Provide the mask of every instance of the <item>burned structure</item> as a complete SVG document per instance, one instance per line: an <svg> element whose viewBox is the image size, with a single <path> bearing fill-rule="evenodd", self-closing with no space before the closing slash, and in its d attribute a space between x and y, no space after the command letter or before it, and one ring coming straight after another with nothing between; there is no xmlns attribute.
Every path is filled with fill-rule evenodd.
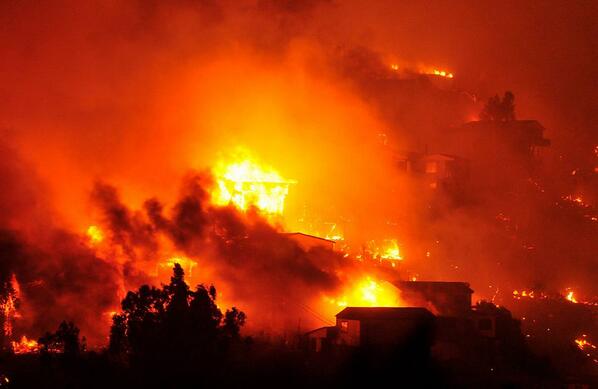
<svg viewBox="0 0 598 389"><path fill-rule="evenodd" d="M347 307L336 315L338 334L338 344L342 346L347 345L351 346L374 347L401 346L418 339L422 342L422 346L431 345L433 331L434 315L425 308L413 307L398 308L386 307Z"/></svg>
<svg viewBox="0 0 598 389"><path fill-rule="evenodd" d="M427 308L435 314L442 316L460 317L467 316L471 310L471 297L473 292L468 283L462 282L421 281L398 281L393 283L401 292L401 297L409 304L415 306L422 306Z"/></svg>
<svg viewBox="0 0 598 389"><path fill-rule="evenodd" d="M401 291L401 299L407 307L348 307L336 314L336 325L316 329L306 334L310 350L318 352L349 349L396 348L423 355L429 353L439 360L451 361L478 360L482 363L493 363L507 355L521 353L524 348L524 344L519 321L513 318L509 311L488 302L480 302L473 306L471 300L473 292L468 283L460 282L417 281L399 281L392 283Z"/></svg>

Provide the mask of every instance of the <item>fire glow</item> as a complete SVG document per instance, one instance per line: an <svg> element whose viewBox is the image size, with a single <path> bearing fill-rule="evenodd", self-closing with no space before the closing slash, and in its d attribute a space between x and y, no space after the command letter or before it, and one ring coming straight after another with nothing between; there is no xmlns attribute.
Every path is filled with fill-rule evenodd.
<svg viewBox="0 0 598 389"><path fill-rule="evenodd" d="M11 342L12 349L15 354L20 354L33 353L38 352L39 348L38 342L32 339L28 339L27 336L22 336L20 340Z"/></svg>
<svg viewBox="0 0 598 389"><path fill-rule="evenodd" d="M213 203L223 206L232 204L240 210L247 211L252 205L267 215L282 215L284 210L284 202L289 190L289 185L295 183L295 181L283 179L281 175L273 169L261 164L247 153L243 153L239 158L228 162L220 161L213 170L217 186L212 195Z"/></svg>
<svg viewBox="0 0 598 389"><path fill-rule="evenodd" d="M356 281L348 283L344 291L336 298L324 297L324 302L340 307L354 306L357 307L395 307L400 305L398 290L387 282L377 280L370 276L366 276Z"/></svg>

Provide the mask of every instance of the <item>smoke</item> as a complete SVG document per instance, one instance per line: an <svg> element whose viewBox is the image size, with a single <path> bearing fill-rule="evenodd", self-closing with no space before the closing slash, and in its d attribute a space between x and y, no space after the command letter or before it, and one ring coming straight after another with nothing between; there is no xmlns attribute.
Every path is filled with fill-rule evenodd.
<svg viewBox="0 0 598 389"><path fill-rule="evenodd" d="M0 222L0 274L3 283L10 282L14 276L18 283L19 306L19 319L15 321L13 332L17 334L40 335L45 331L54 329L62 320L75 320L93 342L102 342L106 338L105 327L110 318L104 312L118 304L119 272L116 267L100 258L86 244L82 237L65 230L56 224L57 219L49 207L44 186L39 183L33 170L23 162L15 151L5 145L0 145L3 158L0 162L0 170L3 186L0 196L2 218ZM103 320L107 323L98 325L98 320Z"/></svg>
<svg viewBox="0 0 598 389"><path fill-rule="evenodd" d="M120 292L156 280L160 262L176 254L192 256L199 264L193 275L223 286L223 300L257 312L262 304L281 304L278 291L285 290L285 310L298 309L316 294L336 289L342 281L336 271L348 265L334 253L302 250L258 217L210 207L206 191L211 185L209 175L188 177L189 170L209 169L219 158L241 144L285 176L298 182L290 191L285 210L285 229L301 230L305 212L344 227L347 239L356 242L392 237L398 238L413 273L430 278L469 280L482 296L487 285L539 284L560 288L577 282L592 291L591 226L576 235L577 222L553 222L565 214L548 212L554 198L531 195L478 194L478 204L460 208L450 204L430 208L431 196L421 184L395 171L394 150L441 152L447 127L472 119L487 96L508 89L515 93L519 117L537 118L547 126L555 154L585 160L596 140L595 36L596 5L555 1L542 4L399 4L395 2L271 1L205 1L168 2L3 2L0 6L0 97L0 124L8 135L0 156L1 199L0 224L3 234L4 279L14 272L23 289L23 318L34 331L52 329L56 320L72 317L89 337L100 338L105 325L93 325L105 310L116 309ZM414 75L420 66L439 66L456 74L450 89ZM109 230L110 247L90 249L82 234L91 223ZM380 77L394 61L410 75L410 81L388 83ZM499 213L510 217L512 226L496 220ZM506 175L518 167L505 166ZM185 181L181 193L175 183Z"/></svg>
<svg viewBox="0 0 598 389"><path fill-rule="evenodd" d="M122 203L114 187L99 182L92 193L94 201L104 216L103 222L110 241L108 247L122 253L126 264L151 278L160 276L152 271L179 252L178 257L188 258L198 262L198 269L194 270L195 276L188 274L190 281L215 282L218 289L223 290L227 303L232 302L248 312L255 329L274 326L281 329L289 318L299 318L306 315L300 311L327 292L334 292L341 284L338 271L351 271L352 264L338 253L322 248L305 249L271 225L254 210L245 215L233 207L212 207L206 194L211 181L205 174L191 174L185 178L179 198L169 209L153 197L144 203L143 211L133 212ZM135 279L130 282L133 286L140 279ZM279 322L273 323L273 314Z"/></svg>

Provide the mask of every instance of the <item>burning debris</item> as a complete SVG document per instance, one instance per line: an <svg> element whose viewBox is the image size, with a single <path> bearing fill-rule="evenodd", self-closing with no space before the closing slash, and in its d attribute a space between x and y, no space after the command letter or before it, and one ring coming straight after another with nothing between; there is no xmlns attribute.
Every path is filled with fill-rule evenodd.
<svg viewBox="0 0 598 389"><path fill-rule="evenodd" d="M12 351L16 354L35 353L39 351L39 347L38 342L32 339L28 339L24 334L19 341L12 341L11 343Z"/></svg>

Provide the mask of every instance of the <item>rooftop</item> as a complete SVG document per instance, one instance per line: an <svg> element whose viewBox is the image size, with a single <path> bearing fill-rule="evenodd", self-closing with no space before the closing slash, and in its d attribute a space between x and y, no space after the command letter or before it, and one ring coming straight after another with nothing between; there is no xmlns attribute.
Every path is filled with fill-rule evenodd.
<svg viewBox="0 0 598 389"><path fill-rule="evenodd" d="M347 307L337 314L336 317L342 319L356 320L365 319L404 319L427 318L433 318L434 316L431 312L424 308L412 307Z"/></svg>

